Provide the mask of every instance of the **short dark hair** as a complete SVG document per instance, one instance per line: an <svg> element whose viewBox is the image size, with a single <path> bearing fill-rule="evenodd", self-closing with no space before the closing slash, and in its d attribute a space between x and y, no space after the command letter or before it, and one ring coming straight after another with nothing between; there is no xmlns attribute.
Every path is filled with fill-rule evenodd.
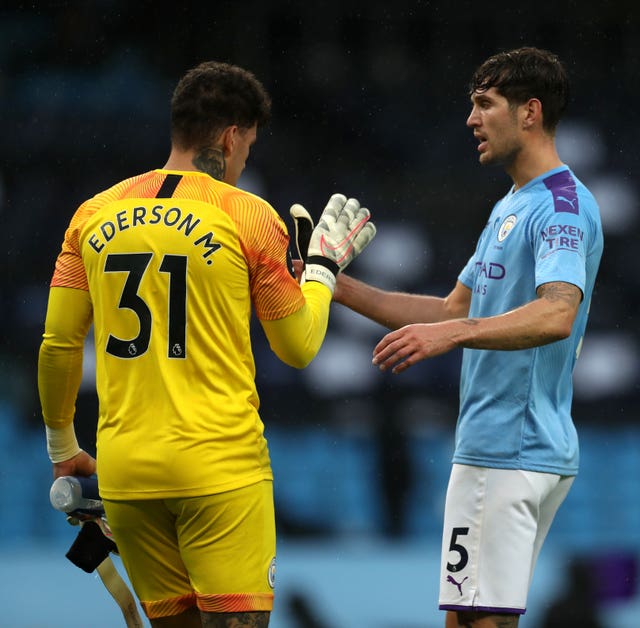
<svg viewBox="0 0 640 628"><path fill-rule="evenodd" d="M201 148L210 145L227 126L236 125L246 130L254 125L263 126L270 120L271 99L261 82L249 71L237 66L222 62L210 61L202 63L188 71L177 84L171 100L171 136L174 143L183 149Z"/></svg>
<svg viewBox="0 0 640 628"><path fill-rule="evenodd" d="M546 131L553 133L568 104L569 96L569 81L565 67L556 55L546 50L532 47L523 47L511 51L501 52L490 57L475 71L469 85L469 93L482 93L493 87L512 104L523 104L531 98L538 98L542 104L543 118L543 126Z"/></svg>

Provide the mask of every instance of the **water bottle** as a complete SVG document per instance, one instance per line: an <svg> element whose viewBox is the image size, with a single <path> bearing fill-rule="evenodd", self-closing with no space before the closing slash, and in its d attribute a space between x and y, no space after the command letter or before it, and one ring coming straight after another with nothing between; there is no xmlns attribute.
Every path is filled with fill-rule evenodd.
<svg viewBox="0 0 640 628"><path fill-rule="evenodd" d="M104 512L103 506L98 491L98 482L96 477L89 477L63 476L56 479L53 483L50 490L50 502L54 509L67 513L78 511L94 514L100 514Z"/></svg>

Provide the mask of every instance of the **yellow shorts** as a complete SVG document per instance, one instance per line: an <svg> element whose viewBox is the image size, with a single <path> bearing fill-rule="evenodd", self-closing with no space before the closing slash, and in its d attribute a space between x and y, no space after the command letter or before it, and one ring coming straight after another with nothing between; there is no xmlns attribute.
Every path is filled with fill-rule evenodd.
<svg viewBox="0 0 640 628"><path fill-rule="evenodd" d="M275 579L275 524L272 481L266 480L237 490L200 497L126 501L104 501L106 515L128 576L147 616L153 618L176 615L195 605L201 610L209 612L247 612L272 610Z"/></svg>

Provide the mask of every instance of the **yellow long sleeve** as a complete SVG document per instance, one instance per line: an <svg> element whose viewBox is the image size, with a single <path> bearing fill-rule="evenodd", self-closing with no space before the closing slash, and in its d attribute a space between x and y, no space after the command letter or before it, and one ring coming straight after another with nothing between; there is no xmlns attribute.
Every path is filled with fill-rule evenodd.
<svg viewBox="0 0 640 628"><path fill-rule="evenodd" d="M89 293L80 289L54 287L50 291L44 334L39 353L38 368L38 386L44 421L49 428L62 428L67 426L73 421L76 400L82 376L82 368L84 340L90 327L92 318L92 308Z"/></svg>
<svg viewBox="0 0 640 628"><path fill-rule="evenodd" d="M306 367L317 354L322 344L327 330L331 298L331 291L323 284L313 281L302 284L302 289L306 302L304 306L293 314L281 319L261 322L271 348L280 359L290 366L301 369Z"/></svg>

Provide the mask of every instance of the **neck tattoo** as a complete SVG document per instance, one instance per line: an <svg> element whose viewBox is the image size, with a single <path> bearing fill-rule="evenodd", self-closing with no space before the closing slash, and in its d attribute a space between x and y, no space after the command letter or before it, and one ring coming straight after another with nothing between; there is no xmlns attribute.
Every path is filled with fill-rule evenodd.
<svg viewBox="0 0 640 628"><path fill-rule="evenodd" d="M222 149L218 148L208 148L202 150L194 156L192 163L201 171L206 173L218 180L222 181L224 177L226 169L226 165Z"/></svg>

